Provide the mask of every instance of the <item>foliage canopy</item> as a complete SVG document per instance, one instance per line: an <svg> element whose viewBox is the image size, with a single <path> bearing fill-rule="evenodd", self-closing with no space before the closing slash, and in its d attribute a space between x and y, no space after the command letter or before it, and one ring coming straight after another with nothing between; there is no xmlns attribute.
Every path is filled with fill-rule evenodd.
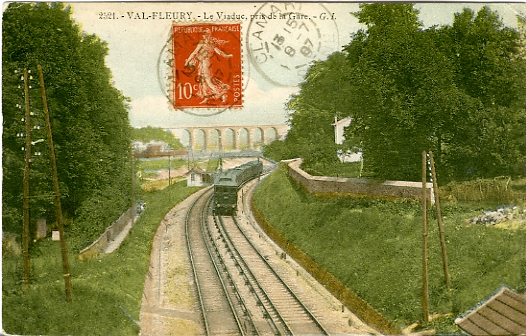
<svg viewBox="0 0 526 336"><path fill-rule="evenodd" d="M88 217L82 225L90 226L101 220L107 225L129 205L131 187L129 150L131 129L128 118L127 99L112 85L111 72L105 65L105 57L108 52L107 44L96 36L84 33L72 19L70 7L60 3L10 3L3 14L2 68L3 152L3 222L5 230L17 232L21 226L22 210L22 178L24 163L23 138L17 138L16 134L24 130L24 123L20 121L24 114L24 108L18 108L17 104L24 105L23 83L20 79L20 72L27 68L32 71L30 97L31 110L36 114L31 120L32 125L43 125L41 92L38 82L37 65L41 65L43 69L56 153L63 208L66 216L71 217L81 214ZM34 151L41 151L43 156L34 158L31 164L31 218L46 217L52 221L54 216L52 191L48 147L47 140L34 146ZM104 214L105 218L90 218L99 211L99 204L110 201L112 211ZM43 128L32 132L32 139L47 138Z"/></svg>
<svg viewBox="0 0 526 336"><path fill-rule="evenodd" d="M132 139L143 142L143 143L147 143L153 140L162 141L166 143L173 149L183 149L184 147L178 138L177 138L169 131L163 129L149 126L142 128L136 128L132 129Z"/></svg>
<svg viewBox="0 0 526 336"><path fill-rule="evenodd" d="M365 171L381 179L418 180L421 175L421 152L431 150L435 154L438 172L442 181L459 180L506 175L513 176L523 175L526 159L526 72L523 41L517 31L504 26L496 13L484 6L477 14L467 8L456 14L452 26L423 28L418 20L418 13L411 4L391 4L377 3L361 5L361 12L354 15L367 27L352 35L350 43L324 61L312 64L298 94L291 97L289 104L291 129L288 137L280 147L286 147L287 157L302 156L306 163L318 160L336 160L333 130L331 124L335 116L340 119L350 115L353 119L345 134L347 148L362 149ZM272 153L276 149L269 146L268 151Z"/></svg>

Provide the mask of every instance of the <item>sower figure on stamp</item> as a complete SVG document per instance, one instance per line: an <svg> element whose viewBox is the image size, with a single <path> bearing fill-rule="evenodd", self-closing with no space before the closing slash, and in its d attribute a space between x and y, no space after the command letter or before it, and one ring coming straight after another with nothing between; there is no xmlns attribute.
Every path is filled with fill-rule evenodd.
<svg viewBox="0 0 526 336"><path fill-rule="evenodd" d="M203 38L198 44L196 48L187 59L184 66L194 69L197 62L197 69L199 89L196 95L199 97L204 99L200 104L208 103L208 99L220 99L224 103L227 99L227 92L231 87L212 75L211 60L215 53L223 57L228 58L233 56L224 52L218 48L218 45L228 43L228 41L219 40L212 37L209 29L206 29L203 34Z"/></svg>

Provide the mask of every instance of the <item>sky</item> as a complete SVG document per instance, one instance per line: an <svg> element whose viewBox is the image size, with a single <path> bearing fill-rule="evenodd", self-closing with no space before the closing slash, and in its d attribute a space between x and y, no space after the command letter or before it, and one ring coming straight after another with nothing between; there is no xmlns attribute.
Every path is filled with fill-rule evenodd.
<svg viewBox="0 0 526 336"><path fill-rule="evenodd" d="M109 53L105 64L112 70L115 87L130 99L130 120L133 127L150 126L168 128L221 125L229 126L242 125L283 125L287 119L286 103L290 96L298 92L298 85L302 80L309 61L325 59L330 53L341 50L343 46L349 43L352 34L362 27L351 13L359 11L359 3L298 3L290 5L282 3L225 2L221 3L205 2L170 2L72 2L73 17L86 33L95 34L108 43ZM166 46L172 24L219 23L228 23L241 22L241 48L243 72L243 107L239 109L209 109L197 108L181 110L172 109L166 96L167 65L163 63L167 58ZM451 24L455 13L467 7L477 11L484 3L416 3L415 7L420 11L419 19L424 26ZM526 3L486 3L491 9L496 10L506 26L517 28L516 14L526 16ZM264 41L267 46L280 42L279 37L292 46L288 54L284 48L271 50L262 62L259 52ZM260 18L273 13L283 13L282 17Z"/></svg>

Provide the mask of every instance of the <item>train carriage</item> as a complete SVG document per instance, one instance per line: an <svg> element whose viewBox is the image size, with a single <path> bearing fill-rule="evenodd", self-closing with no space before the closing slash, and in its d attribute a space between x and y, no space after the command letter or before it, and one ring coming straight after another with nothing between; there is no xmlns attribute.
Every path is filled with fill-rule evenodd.
<svg viewBox="0 0 526 336"><path fill-rule="evenodd" d="M249 180L259 176L263 170L263 165L261 161L258 160L249 162L237 167L220 172L216 177L214 181L214 195L213 210L215 214L235 215L237 208L237 198L238 190Z"/></svg>

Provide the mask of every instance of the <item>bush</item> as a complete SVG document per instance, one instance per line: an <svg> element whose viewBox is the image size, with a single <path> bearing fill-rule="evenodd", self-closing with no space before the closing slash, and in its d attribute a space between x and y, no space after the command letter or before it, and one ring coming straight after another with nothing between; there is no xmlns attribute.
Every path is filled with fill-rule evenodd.
<svg viewBox="0 0 526 336"><path fill-rule="evenodd" d="M461 182L452 182L443 187L440 187L440 197L455 202L484 202L500 204L521 203L526 201L526 179L512 180L511 177L503 177L505 176L491 179L479 179L471 181Z"/></svg>
<svg viewBox="0 0 526 336"><path fill-rule="evenodd" d="M285 141L281 140L277 140L263 147L263 155L274 160L279 162L279 161L293 158L292 152L289 147L285 143Z"/></svg>
<svg viewBox="0 0 526 336"><path fill-rule="evenodd" d="M327 164L315 162L310 164L303 164L302 169L312 175L317 176L330 176L337 177L356 178L360 177L361 169L361 162L355 162L343 163L338 161L330 164Z"/></svg>
<svg viewBox="0 0 526 336"><path fill-rule="evenodd" d="M76 212L73 223L69 229L69 234L76 236L75 244L70 247L74 250L78 251L88 246L102 234L108 226L109 226L116 220L130 207L131 203L129 199L122 196L122 191L110 186L103 190L97 190L85 200Z"/></svg>
<svg viewBox="0 0 526 336"><path fill-rule="evenodd" d="M22 253L21 245L17 240L17 235L13 234L14 233L4 232L2 238L2 259L7 257L11 257L16 258L20 257Z"/></svg>

